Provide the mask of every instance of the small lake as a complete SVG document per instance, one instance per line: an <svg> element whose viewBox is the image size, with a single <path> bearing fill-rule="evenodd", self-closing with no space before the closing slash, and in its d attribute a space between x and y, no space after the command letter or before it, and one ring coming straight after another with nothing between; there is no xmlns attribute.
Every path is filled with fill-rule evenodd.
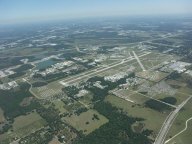
<svg viewBox="0 0 192 144"><path fill-rule="evenodd" d="M36 66L37 69L45 69L56 63L57 63L57 62L50 59L42 62L37 63Z"/></svg>

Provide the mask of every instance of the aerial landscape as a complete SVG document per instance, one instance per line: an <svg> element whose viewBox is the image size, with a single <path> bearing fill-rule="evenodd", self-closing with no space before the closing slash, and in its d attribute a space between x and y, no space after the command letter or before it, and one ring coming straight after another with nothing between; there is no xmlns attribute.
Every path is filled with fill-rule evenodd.
<svg viewBox="0 0 192 144"><path fill-rule="evenodd" d="M48 20L39 22L24 22L8 23L12 17L8 20L1 14L4 19L0 25L0 144L192 144L192 16L186 15L147 16L128 16L124 15L120 16L108 16L92 18L87 17L83 18L62 20L58 19L52 21ZM186 0L182 3L188 4ZM0 4L2 6L4 0Z"/></svg>

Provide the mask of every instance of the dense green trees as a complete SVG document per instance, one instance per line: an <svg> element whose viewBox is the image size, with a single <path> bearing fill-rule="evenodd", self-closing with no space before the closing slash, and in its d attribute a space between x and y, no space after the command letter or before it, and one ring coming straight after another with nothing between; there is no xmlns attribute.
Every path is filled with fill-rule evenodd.
<svg viewBox="0 0 192 144"><path fill-rule="evenodd" d="M168 111L166 110L171 110L171 107L165 104L155 100L151 99L145 102L145 106L158 111L161 112Z"/></svg>
<svg viewBox="0 0 192 144"><path fill-rule="evenodd" d="M176 104L177 100L175 97L164 97L166 98L158 99L162 101L173 105Z"/></svg>
<svg viewBox="0 0 192 144"><path fill-rule="evenodd" d="M103 115L109 119L109 122L85 137L79 138L81 139L75 143L78 144L150 144L153 142L144 134L147 132L143 133L134 133L131 127L132 124L137 121L141 121L144 119L137 118L133 118L128 116L121 111L114 107L109 103L101 102L99 102L95 104L94 109L96 109L99 113Z"/></svg>
<svg viewBox="0 0 192 144"><path fill-rule="evenodd" d="M19 67L15 69L13 70L18 73L21 72L26 71L33 68L34 66L30 64L26 64L22 65Z"/></svg>
<svg viewBox="0 0 192 144"><path fill-rule="evenodd" d="M30 111L35 108L35 103L32 102L30 105L24 108L21 106L20 105L21 102L24 98L32 96L30 92L28 91L30 86L29 84L23 83L22 85L21 83L19 90L10 90L8 91L4 90L0 90L0 106L3 110L5 114L5 116L10 118L12 119L16 117L17 116L24 114L29 111Z"/></svg>
<svg viewBox="0 0 192 144"><path fill-rule="evenodd" d="M65 87L61 90L64 91L67 95L69 97L74 98L75 95L79 93L79 89L75 86L72 85L72 86Z"/></svg>
<svg viewBox="0 0 192 144"><path fill-rule="evenodd" d="M123 77L125 78L122 78L115 82L107 81L104 80L104 77L100 77L96 76L91 78L88 80L87 79L87 83L89 83L89 85L85 87L85 88L93 93L93 101L102 100L104 100L105 96L107 96L109 91L116 88L121 84L122 84L126 83L126 79L129 77L134 77L135 75L136 74L133 73L129 74L130 75ZM103 89L93 86L94 83L98 81L100 81L100 84L103 86L105 87Z"/></svg>
<svg viewBox="0 0 192 144"><path fill-rule="evenodd" d="M32 86L35 87L39 87L47 85L49 83L42 81L39 81L32 83Z"/></svg>

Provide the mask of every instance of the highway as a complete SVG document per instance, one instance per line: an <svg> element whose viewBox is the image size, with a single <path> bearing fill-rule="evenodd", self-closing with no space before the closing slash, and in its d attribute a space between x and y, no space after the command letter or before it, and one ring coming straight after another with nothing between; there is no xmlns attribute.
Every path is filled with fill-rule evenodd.
<svg viewBox="0 0 192 144"><path fill-rule="evenodd" d="M166 141L165 140L165 144L172 140L176 137L183 133L183 132L187 130L188 126L188 122L192 120L192 117L188 119L185 124L185 128L175 135Z"/></svg>
<svg viewBox="0 0 192 144"><path fill-rule="evenodd" d="M177 116L178 113L185 104L189 101L192 96L191 96L188 98L179 105L175 110L170 113L164 122L156 139L154 143L155 144L164 144L165 142L166 137L168 132L174 121Z"/></svg>

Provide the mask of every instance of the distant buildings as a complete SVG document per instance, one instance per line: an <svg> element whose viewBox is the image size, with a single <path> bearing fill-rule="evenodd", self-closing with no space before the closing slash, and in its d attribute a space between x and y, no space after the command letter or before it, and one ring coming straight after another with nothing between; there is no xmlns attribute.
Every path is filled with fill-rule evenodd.
<svg viewBox="0 0 192 144"><path fill-rule="evenodd" d="M165 66L160 69L161 71L166 72L170 72L177 71L179 73L185 72L187 70L186 67L192 65L189 63L178 61L171 61L171 62L166 64Z"/></svg>
<svg viewBox="0 0 192 144"><path fill-rule="evenodd" d="M47 76L45 75L50 74L58 71L59 70L63 69L65 66L70 66L74 64L74 62L70 61L65 61L63 62L57 63L53 65L49 68L48 68L43 71L37 71L35 72L42 75L43 76Z"/></svg>
<svg viewBox="0 0 192 144"><path fill-rule="evenodd" d="M5 69L7 70L1 70L0 73L0 78L1 78L14 74L15 72L9 69Z"/></svg>
<svg viewBox="0 0 192 144"><path fill-rule="evenodd" d="M192 70L187 70L185 73L192 77Z"/></svg>
<svg viewBox="0 0 192 144"><path fill-rule="evenodd" d="M5 84L0 84L0 89L5 90L9 90L18 86L19 85L15 82L17 81L13 81Z"/></svg>
<svg viewBox="0 0 192 144"><path fill-rule="evenodd" d="M119 79L126 77L124 76L129 75L125 72L121 72L110 76L105 76L104 79L106 81L117 82L115 81L121 80Z"/></svg>

